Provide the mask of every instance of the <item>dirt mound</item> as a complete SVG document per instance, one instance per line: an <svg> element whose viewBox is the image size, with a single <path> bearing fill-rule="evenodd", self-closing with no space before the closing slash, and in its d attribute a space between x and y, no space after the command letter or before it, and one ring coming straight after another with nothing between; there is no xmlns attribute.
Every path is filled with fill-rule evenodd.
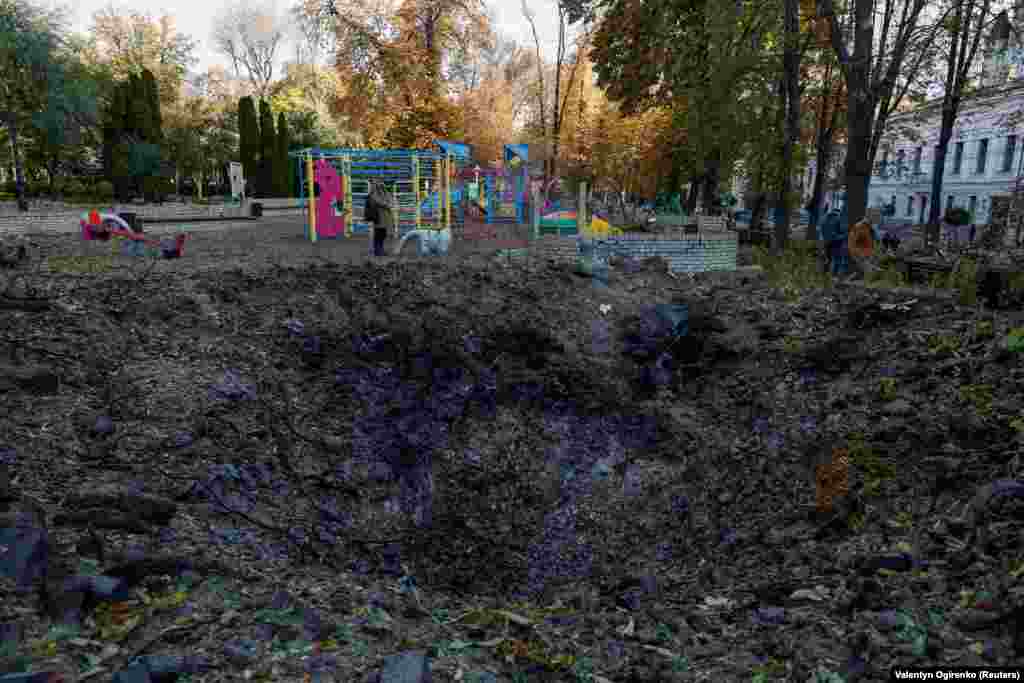
<svg viewBox="0 0 1024 683"><path fill-rule="evenodd" d="M903 302L882 291L833 289L783 296L762 279L672 277L658 265L614 263L604 287L566 268L532 263L489 269L478 261L332 262L302 243L221 244L209 233L181 259L152 264L115 257L107 272L43 272L7 291L2 354L17 372L0 383L7 412L0 420L0 546L19 548L0 559L0 631L17 644L0 654L0 672L30 669L77 676L88 670L188 673L194 681L243 674L266 680L426 680L424 672L484 680L629 680L875 678L894 664L1001 665L1024 657L1017 581L1021 534L1017 449L1023 376L1011 319L942 301ZM37 257L70 256L77 243L46 238Z"/></svg>

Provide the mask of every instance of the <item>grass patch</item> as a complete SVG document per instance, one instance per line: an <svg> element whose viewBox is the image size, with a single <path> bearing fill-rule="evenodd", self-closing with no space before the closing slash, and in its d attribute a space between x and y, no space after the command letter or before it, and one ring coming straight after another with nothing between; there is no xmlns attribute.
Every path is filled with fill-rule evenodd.
<svg viewBox="0 0 1024 683"><path fill-rule="evenodd" d="M753 250L753 263L764 270L769 283L780 290L788 297L795 297L808 290L824 288L831 285L831 276L824 272L818 257L817 243L799 239L789 244L780 256L774 256L765 247L755 246Z"/></svg>
<svg viewBox="0 0 1024 683"><path fill-rule="evenodd" d="M890 287L902 287L908 284L907 278L900 265L898 259L888 256L881 259L878 269L865 274L865 281L870 284L877 284Z"/></svg>
<svg viewBox="0 0 1024 683"><path fill-rule="evenodd" d="M92 256L52 256L48 258L47 263L50 271L56 273L79 274L104 273L113 270L112 256L106 255L94 255Z"/></svg>
<svg viewBox="0 0 1024 683"><path fill-rule="evenodd" d="M933 288L954 290L958 292L958 300L961 305L971 306L977 303L978 284L977 279L978 266L976 259L962 258L957 264L953 271L947 274L943 273L937 273L932 276L929 283Z"/></svg>

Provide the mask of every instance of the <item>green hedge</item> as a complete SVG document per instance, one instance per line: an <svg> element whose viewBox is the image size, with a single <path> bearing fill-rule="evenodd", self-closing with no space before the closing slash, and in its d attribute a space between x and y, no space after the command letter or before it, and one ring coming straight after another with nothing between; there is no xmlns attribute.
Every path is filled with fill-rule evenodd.
<svg viewBox="0 0 1024 683"><path fill-rule="evenodd" d="M96 182L88 178L57 179L52 187L47 183L36 181L26 182L25 189L27 198L40 198L47 199L53 197L60 198L66 201L78 201L87 203L98 201L108 201L113 198L114 190L112 183L106 180ZM12 181L4 182L0 194L0 201L12 201L16 199L16 184Z"/></svg>

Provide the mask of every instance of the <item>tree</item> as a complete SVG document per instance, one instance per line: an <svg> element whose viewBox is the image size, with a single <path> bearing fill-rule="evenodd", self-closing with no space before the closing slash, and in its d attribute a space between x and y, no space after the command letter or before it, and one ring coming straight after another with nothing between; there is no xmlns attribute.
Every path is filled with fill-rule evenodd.
<svg viewBox="0 0 1024 683"><path fill-rule="evenodd" d="M148 118L143 124L146 131L146 139L155 142L161 141L163 136L163 128L161 106L158 85L153 73L147 69L143 69L141 73L141 90L148 109Z"/></svg>
<svg viewBox="0 0 1024 683"><path fill-rule="evenodd" d="M41 109L30 113L30 125L25 129L24 148L29 162L36 162L46 169L51 191L57 191L56 183L60 175L79 170L89 162L89 148L94 146L99 118L98 113L98 99L99 85L88 68L76 59L73 40L59 46L58 50L51 53L41 82L43 99Z"/></svg>
<svg viewBox="0 0 1024 683"><path fill-rule="evenodd" d="M981 37L991 10L991 0L952 0L951 12L941 24L949 40L946 50L946 73L942 106L941 123L932 179L931 202L929 214L928 239L934 241L938 239L944 169L948 147L972 66L976 57Z"/></svg>
<svg viewBox="0 0 1024 683"><path fill-rule="evenodd" d="M196 42L187 35L177 32L173 17L165 14L156 19L149 15L136 12L127 14L111 6L94 13L91 31L92 43L83 49L86 62L107 65L116 80L123 80L145 68L154 74L163 104L168 105L177 100L181 85L190 67L195 64Z"/></svg>
<svg viewBox="0 0 1024 683"><path fill-rule="evenodd" d="M239 159L243 166L243 173L246 180L246 185L255 184L258 174L258 161L261 144L261 140L255 106L251 95L240 98L238 107Z"/></svg>
<svg viewBox="0 0 1024 683"><path fill-rule="evenodd" d="M38 8L22 0L0 0L0 120L6 126L13 155L17 199L20 207L26 210L25 193L25 176L22 154L23 141L18 135L34 126L51 150L59 149L72 122L84 121L95 107L94 92L85 80L68 82L66 75L68 67L73 64L72 56L61 52L62 15Z"/></svg>
<svg viewBox="0 0 1024 683"><path fill-rule="evenodd" d="M685 129L685 137L677 142L682 146L674 151L669 183L678 186L683 174L690 175L692 191L689 203L692 210L699 188L710 209L716 209L719 181L728 172L749 140L763 137L764 117L754 121L752 99L767 74L772 81L778 72L778 59L764 57L762 45L779 7L775 0L762 0L749 3L718 3L705 0L656 0L642 3L614 0L609 3L593 39L593 57L599 85L628 112L641 111L658 106L669 108L676 120L676 127ZM764 98L775 107L774 98Z"/></svg>
<svg viewBox="0 0 1024 683"><path fill-rule="evenodd" d="M195 186L201 190L202 184L202 174L206 153L204 149L204 136L212 125L210 107L203 97L183 97L176 106L169 110L166 118L165 139L167 154L175 163L175 169L178 182L178 192L181 193L180 178L191 178Z"/></svg>
<svg viewBox="0 0 1024 683"><path fill-rule="evenodd" d="M784 0L784 27L783 36L784 44L782 88L786 104L784 134L782 149L782 186L780 192L781 220L775 220L775 238L772 242L774 252L779 253L787 242L790 232L789 224L792 213L790 202L790 188L794 165L794 153L800 132L800 94L799 81L802 52L799 43L799 0Z"/></svg>
<svg viewBox="0 0 1024 683"><path fill-rule="evenodd" d="M209 182L223 183L228 162L240 160L240 149L238 129L239 98L243 93L237 82L230 78L223 67L215 66L191 80L190 88L175 102L162 109L166 153L176 164L176 172L179 178L191 178L199 197Z"/></svg>
<svg viewBox="0 0 1024 683"><path fill-rule="evenodd" d="M530 25L535 44L537 75L537 92L540 135L546 140L548 149L544 150L548 156L545 177L550 178L556 177L562 125L568 97L562 97L563 81L564 76L563 69L568 59L567 51L569 46L567 38L567 32L572 20L569 4L560 0L556 0L558 38L553 72L554 90L550 100L550 127L548 123L548 95L545 89L544 64L541 54L539 38L534 14L523 0L522 5L522 13ZM577 66L581 61L578 56L578 51L582 48L581 44L577 46L577 58L573 59L568 80L570 84L575 80Z"/></svg>
<svg viewBox="0 0 1024 683"><path fill-rule="evenodd" d="M333 33L331 23L327 14L322 12L319 0L303 0L292 7L291 13L292 21L302 38L295 41L295 63L315 66L320 64L320 60L323 54L331 49Z"/></svg>
<svg viewBox="0 0 1024 683"><path fill-rule="evenodd" d="M241 77L244 70L256 94L262 99L269 95L277 52L284 37L284 20L274 15L271 5L253 5L236 0L230 4L215 18L212 38L216 49L230 59L237 76Z"/></svg>
<svg viewBox="0 0 1024 683"><path fill-rule="evenodd" d="M812 241L816 239L817 224L821 217L822 202L826 183L832 164L832 156L835 137L845 115L845 93L843 81L835 63L834 54L829 47L828 51L820 48L815 72L818 76L814 93L816 104L815 118L816 122L813 143L816 159L809 218L805 238Z"/></svg>
<svg viewBox="0 0 1024 683"><path fill-rule="evenodd" d="M278 197L290 197L292 190L292 165L289 155L289 134L286 116L283 112L279 112L277 121L275 165L276 193Z"/></svg>
<svg viewBox="0 0 1024 683"><path fill-rule="evenodd" d="M476 39L487 25L480 0L404 0L393 13L386 6L353 0L325 0L322 9L333 21L335 33L335 64L342 82L346 84L345 93L337 99L336 108L348 121L358 122L365 144L399 146L422 145L437 137L458 136L462 130L461 112L449 98L445 80L445 67L450 50Z"/></svg>
<svg viewBox="0 0 1024 683"><path fill-rule="evenodd" d="M277 149L275 139L274 122L269 102L261 99L260 106L260 158L258 166L257 190L258 196L269 197L274 195L274 159Z"/></svg>
<svg viewBox="0 0 1024 683"><path fill-rule="evenodd" d="M162 124L158 95L155 91L155 80L151 72L145 69L138 75L132 73L128 79L118 84L107 107L103 129L104 166L115 187L118 197L125 200L134 190L152 197L158 190L155 179L160 175Z"/></svg>
<svg viewBox="0 0 1024 683"><path fill-rule="evenodd" d="M628 116L623 114L618 104L606 101L601 104L594 127L594 138L591 161L595 187L600 187L614 192L622 213L626 215L625 195L635 193L649 195L657 189L658 179L664 170L666 144L672 133L672 113L665 108L654 108L635 115Z"/></svg>
<svg viewBox="0 0 1024 683"><path fill-rule="evenodd" d="M888 118L919 74L921 66L928 54L926 47L934 36L934 31L919 31L918 23L929 0L883 0L881 11L882 29L876 40L875 26L876 0L852 0L853 53L850 52L832 0L818 0L816 16L827 23L830 40L846 82L848 103L846 169L847 205L850 228L865 217L870 179L878 144ZM896 90L901 71L906 71L904 87ZM903 63L910 56L913 65L904 70Z"/></svg>

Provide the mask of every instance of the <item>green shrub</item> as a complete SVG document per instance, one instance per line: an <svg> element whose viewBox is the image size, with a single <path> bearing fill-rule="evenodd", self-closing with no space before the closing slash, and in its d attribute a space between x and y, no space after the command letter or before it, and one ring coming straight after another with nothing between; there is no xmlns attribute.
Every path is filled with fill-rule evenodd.
<svg viewBox="0 0 1024 683"><path fill-rule="evenodd" d="M831 278L824 270L817 254L817 243L788 245L780 257L773 256L766 248L755 246L753 250L753 262L763 268L770 284L779 289L788 297L794 297L809 289L827 287L831 282Z"/></svg>
<svg viewBox="0 0 1024 683"><path fill-rule="evenodd" d="M978 288L977 277L978 268L976 260L969 258L963 258L957 264L954 270L949 273L936 273L932 275L929 281L930 286L937 289L949 289L957 291L959 303L963 305L975 305L977 301L977 292Z"/></svg>
<svg viewBox="0 0 1024 683"><path fill-rule="evenodd" d="M114 186L109 180L102 180L95 185L93 194L95 199L105 200L109 200L113 198L114 192Z"/></svg>
<svg viewBox="0 0 1024 683"><path fill-rule="evenodd" d="M6 194L16 195L17 189L17 184L15 180L9 180L4 182L0 191Z"/></svg>
<svg viewBox="0 0 1024 683"><path fill-rule="evenodd" d="M78 198L87 194L87 187L80 179L73 179L67 183L64 188L64 195L68 197Z"/></svg>
<svg viewBox="0 0 1024 683"><path fill-rule="evenodd" d="M155 176L143 176L142 183L143 195L147 201L156 201L166 194L169 187L166 179Z"/></svg>

